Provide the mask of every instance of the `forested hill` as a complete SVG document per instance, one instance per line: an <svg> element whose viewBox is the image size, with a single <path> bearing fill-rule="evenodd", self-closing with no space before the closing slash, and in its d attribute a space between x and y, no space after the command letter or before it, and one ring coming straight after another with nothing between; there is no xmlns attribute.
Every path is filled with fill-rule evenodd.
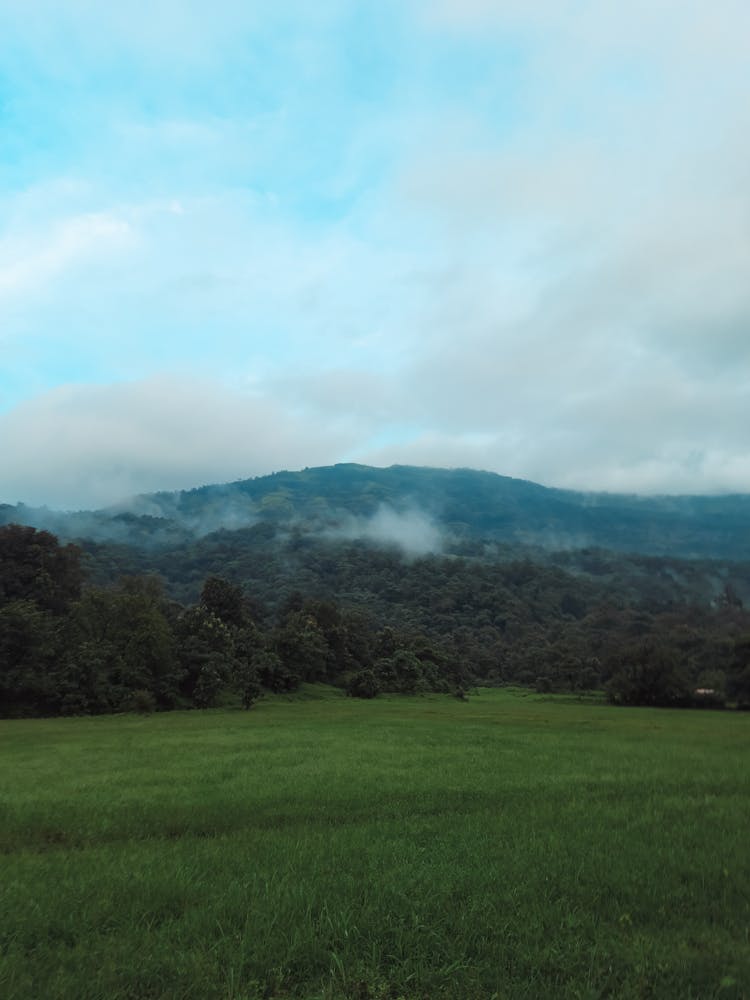
<svg viewBox="0 0 750 1000"><path fill-rule="evenodd" d="M580 690L605 687L613 700L627 704L750 704L750 559L748 555L748 498L639 498L572 493L481 472L344 465L137 498L121 509L67 515L8 506L0 514L9 523L0 529L0 715L120 711L142 702L162 708L212 705L231 695L249 706L263 689L291 690L303 681L334 683L367 698L381 691L463 690L474 682L536 685L540 690Z"/></svg>
<svg viewBox="0 0 750 1000"><path fill-rule="evenodd" d="M730 560L750 560L750 495L653 497L560 490L487 472L394 466L382 469L352 463L270 475L223 485L206 485L193 490L139 496L117 508L93 512L64 513L7 505L0 507L0 523L18 522L46 528L66 539L81 538L119 542L133 546L169 546L222 529L240 529L264 522L303 532L338 532L344 537L392 538L408 548L411 534L414 551L449 550L459 544L479 539L535 546L550 550L598 548L660 556Z"/></svg>

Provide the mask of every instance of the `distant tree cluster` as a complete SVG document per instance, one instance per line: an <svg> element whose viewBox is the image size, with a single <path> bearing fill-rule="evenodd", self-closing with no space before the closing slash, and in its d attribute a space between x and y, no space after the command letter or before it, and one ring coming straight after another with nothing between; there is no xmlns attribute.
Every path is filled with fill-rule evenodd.
<svg viewBox="0 0 750 1000"><path fill-rule="evenodd" d="M0 712L5 716L92 714L137 710L146 711L190 707L204 708L234 701L249 709L265 691L292 692L303 682L324 682L343 686L354 696L371 697L380 692L450 691L465 684L467 678L426 635L374 628L366 616L342 611L334 601L306 599L299 593L292 593L270 621L238 585L214 574L205 579L198 602L185 606L168 598L157 575L124 576L114 585L82 587L81 552L75 545L61 546L51 533L17 525L0 527Z"/></svg>
<svg viewBox="0 0 750 1000"><path fill-rule="evenodd" d="M525 685L544 692L603 689L616 705L750 706L750 616L729 584L710 603L676 602L658 560L651 560L638 588L618 581L607 553L580 554L578 561L591 560L589 576L527 559L478 560L465 557L406 559L398 552L356 543L311 544L303 535L280 541L266 524L248 533L263 546L264 558L251 546L239 546L243 532L222 533L161 565L142 566L130 549L60 545L53 534L18 525L0 527L0 712L6 716L101 713L238 703L250 708L264 691L290 692L306 681L339 685L354 697L371 698L382 692L415 693L437 691L460 693L473 683ZM171 596L157 570L170 570ZM194 600L174 599L191 588L198 589ZM84 585L84 565L97 582Z"/></svg>

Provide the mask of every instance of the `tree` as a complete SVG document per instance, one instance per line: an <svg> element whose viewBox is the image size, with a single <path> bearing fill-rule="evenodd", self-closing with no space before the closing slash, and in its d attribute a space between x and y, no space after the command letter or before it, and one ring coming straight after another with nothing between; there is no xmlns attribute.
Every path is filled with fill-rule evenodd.
<svg viewBox="0 0 750 1000"><path fill-rule="evenodd" d="M376 697L381 690L378 678L373 670L365 668L359 671L352 676L347 686L347 692L350 696L359 698L370 699Z"/></svg>
<svg viewBox="0 0 750 1000"><path fill-rule="evenodd" d="M236 676L239 683L239 688L243 706L246 710L252 707L262 695L262 688L257 664L253 660L245 661L238 661L238 668Z"/></svg>
<svg viewBox="0 0 750 1000"><path fill-rule="evenodd" d="M210 612L227 625L239 627L243 625L245 619L242 588L221 577L211 576L206 579L202 589L200 603Z"/></svg>
<svg viewBox="0 0 750 1000"><path fill-rule="evenodd" d="M281 626L277 629L275 637L275 649L290 674L295 675L306 681L321 681L327 678L329 661L331 653L323 633L314 617L304 611L299 611L288 614Z"/></svg>
<svg viewBox="0 0 750 1000"><path fill-rule="evenodd" d="M60 713L65 714L94 714L127 710L131 704L134 693L121 681L126 671L118 646L105 640L83 639L68 644L56 681ZM149 696L156 705L154 696L149 691Z"/></svg>
<svg viewBox="0 0 750 1000"><path fill-rule="evenodd" d="M741 709L750 709L750 634L738 638L735 642L726 689L727 695L737 703L737 707Z"/></svg>
<svg viewBox="0 0 750 1000"><path fill-rule="evenodd" d="M383 657L376 661L374 669L381 690L402 693L416 693L424 688L423 679L423 670L421 662L411 650L401 648L396 651L392 657Z"/></svg>
<svg viewBox="0 0 750 1000"><path fill-rule="evenodd" d="M274 650L262 649L253 657L253 664L257 672L258 677L263 686L274 692L287 692L295 690L299 687L301 680L300 676L292 671Z"/></svg>
<svg viewBox="0 0 750 1000"><path fill-rule="evenodd" d="M172 708L179 694L180 672L172 629L166 614L166 606L160 581L155 577L126 577L116 587L108 589L90 588L72 610L68 646L66 680L67 698L72 699L77 667L80 697L91 701L90 711L124 710L131 706L133 690L150 691L160 708ZM93 669L97 663L95 688Z"/></svg>
<svg viewBox="0 0 750 1000"><path fill-rule="evenodd" d="M15 600L0 607L0 703L3 715L14 716L56 714L60 705L55 675L55 667L61 651L60 622L55 616L41 609L32 600Z"/></svg>
<svg viewBox="0 0 750 1000"><path fill-rule="evenodd" d="M242 628L235 630L233 638L234 648L233 652L232 681L233 686L240 695L244 709L248 709L261 697L262 690L258 668L256 660L263 650L263 638L257 628L251 623Z"/></svg>
<svg viewBox="0 0 750 1000"><path fill-rule="evenodd" d="M81 585L80 550L72 545L61 547L55 535L26 526L11 524L0 528L0 700L4 714L54 714L60 710L59 673L64 656L66 635L64 615L79 594Z"/></svg>
<svg viewBox="0 0 750 1000"><path fill-rule="evenodd" d="M15 600L30 600L42 609L58 614L64 613L72 602L80 596L82 573L80 562L80 549L74 545L61 546L53 534L27 526L12 524L0 527L0 606Z"/></svg>
<svg viewBox="0 0 750 1000"><path fill-rule="evenodd" d="M213 703L221 688L232 677L234 654L232 634L228 626L204 606L200 605L189 609L182 615L177 624L177 654L182 670L181 691L198 707L208 707Z"/></svg>
<svg viewBox="0 0 750 1000"><path fill-rule="evenodd" d="M616 704L671 707L690 704L691 684L675 652L668 647L651 641L646 641L632 648L622 656L619 666L606 686L609 700Z"/></svg>

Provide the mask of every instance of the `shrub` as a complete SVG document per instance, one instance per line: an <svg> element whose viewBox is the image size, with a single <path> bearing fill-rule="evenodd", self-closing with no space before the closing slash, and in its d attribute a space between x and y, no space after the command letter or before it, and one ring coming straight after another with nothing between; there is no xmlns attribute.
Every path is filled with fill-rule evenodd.
<svg viewBox="0 0 750 1000"><path fill-rule="evenodd" d="M132 710L140 714L152 714L156 709L156 701L154 696L150 691L142 689L133 690L131 699L132 705Z"/></svg>
<svg viewBox="0 0 750 1000"><path fill-rule="evenodd" d="M691 688L686 674L679 661L677 653L670 648L647 640L622 654L619 666L607 685L607 694L610 701L615 704L672 707L686 706L691 703Z"/></svg>
<svg viewBox="0 0 750 1000"><path fill-rule="evenodd" d="M347 692L350 696L369 699L377 696L381 689L378 679L372 669L363 669L357 673L351 678L347 687Z"/></svg>

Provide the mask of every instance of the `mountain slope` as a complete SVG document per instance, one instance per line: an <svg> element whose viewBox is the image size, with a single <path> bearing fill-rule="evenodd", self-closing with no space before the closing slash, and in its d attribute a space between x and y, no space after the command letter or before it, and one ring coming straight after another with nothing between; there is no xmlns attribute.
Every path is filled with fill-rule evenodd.
<svg viewBox="0 0 750 1000"><path fill-rule="evenodd" d="M0 524L16 520L52 530L64 538L91 538L128 544L169 546L220 529L235 529L266 521L303 531L343 531L353 538L366 522L386 510L402 518L416 515L440 532L444 545L478 538L559 550L595 547L653 555L738 560L750 559L750 495L645 497L560 490L487 472L394 466L383 469L347 464L288 472L179 492L149 494L106 511L67 513L8 506L0 507Z"/></svg>

